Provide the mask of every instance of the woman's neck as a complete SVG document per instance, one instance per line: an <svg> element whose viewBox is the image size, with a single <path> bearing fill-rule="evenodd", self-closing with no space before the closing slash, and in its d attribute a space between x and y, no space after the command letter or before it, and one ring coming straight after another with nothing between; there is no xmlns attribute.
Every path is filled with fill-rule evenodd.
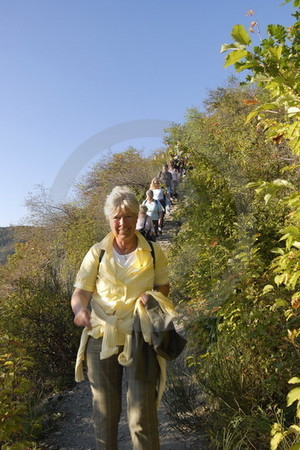
<svg viewBox="0 0 300 450"><path fill-rule="evenodd" d="M116 251L120 254L128 254L133 252L137 247L137 238L135 235L133 240L132 238L130 241L122 240L115 238L114 241L113 246Z"/></svg>

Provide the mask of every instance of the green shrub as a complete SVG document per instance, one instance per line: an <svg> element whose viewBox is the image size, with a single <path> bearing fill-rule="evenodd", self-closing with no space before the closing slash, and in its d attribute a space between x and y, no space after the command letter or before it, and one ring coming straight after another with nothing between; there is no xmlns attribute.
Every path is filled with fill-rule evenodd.
<svg viewBox="0 0 300 450"><path fill-rule="evenodd" d="M32 415L32 400L36 393L34 384L30 379L30 372L33 362L26 354L22 348L21 343L15 339L10 339L6 334L0 337L0 347L1 375L0 382L1 386L0 393L0 440L1 448L20 449L28 448L30 441L37 437L41 428L40 423L41 419Z"/></svg>

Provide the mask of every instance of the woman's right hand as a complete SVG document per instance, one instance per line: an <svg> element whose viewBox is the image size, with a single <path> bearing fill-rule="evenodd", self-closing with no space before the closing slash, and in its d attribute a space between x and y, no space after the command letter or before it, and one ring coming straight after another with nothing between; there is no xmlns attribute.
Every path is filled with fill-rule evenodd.
<svg viewBox="0 0 300 450"><path fill-rule="evenodd" d="M77 326L81 327L85 327L91 330L92 326L90 320L90 312L87 308L92 296L91 292L78 288L76 288L73 293L71 301L71 304L74 315L74 322Z"/></svg>
<svg viewBox="0 0 300 450"><path fill-rule="evenodd" d="M90 313L88 309L84 308L80 310L79 310L75 316L74 318L74 322L77 326L81 327L85 327L89 329L90 331L92 328L92 326L90 320Z"/></svg>

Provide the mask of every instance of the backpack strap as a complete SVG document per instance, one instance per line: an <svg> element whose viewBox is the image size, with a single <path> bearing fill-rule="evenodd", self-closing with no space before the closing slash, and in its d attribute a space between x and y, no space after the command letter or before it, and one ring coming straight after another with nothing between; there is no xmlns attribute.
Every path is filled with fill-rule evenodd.
<svg viewBox="0 0 300 450"><path fill-rule="evenodd" d="M148 241L149 246L150 244L151 250L151 254L153 261L153 267L155 270L155 254L154 247L151 241Z"/></svg>
<svg viewBox="0 0 300 450"><path fill-rule="evenodd" d="M105 252L104 248L103 250L102 248L99 255L99 266L101 262L104 254Z"/></svg>

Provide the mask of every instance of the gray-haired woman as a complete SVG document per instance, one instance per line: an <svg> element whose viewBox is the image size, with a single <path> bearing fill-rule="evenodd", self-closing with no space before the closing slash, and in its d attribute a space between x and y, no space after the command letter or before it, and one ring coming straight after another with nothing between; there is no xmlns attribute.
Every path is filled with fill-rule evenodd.
<svg viewBox="0 0 300 450"><path fill-rule="evenodd" d="M112 231L102 241L91 248L84 258L77 276L71 303L75 318L75 324L84 328L76 364L76 381L83 380L82 361L86 359L89 379L93 396L93 404L97 449L107 449L114 450L118 448L117 433L121 410L122 373L125 367L127 378L127 410L133 450L159 450L157 414L157 393L158 380L162 373L163 366L159 358L154 355L151 363L152 371L151 379L145 379L138 374L137 367L141 365L141 355L137 356L132 351L132 331L134 314L143 315L147 306L146 302L150 292L157 301L164 312L173 314L173 305L167 297L169 291L167 261L163 252L157 243L153 243L152 248L143 236L135 230L139 208L139 203L135 195L126 187L115 187L107 198L104 210ZM88 307L91 303L91 314Z"/></svg>

